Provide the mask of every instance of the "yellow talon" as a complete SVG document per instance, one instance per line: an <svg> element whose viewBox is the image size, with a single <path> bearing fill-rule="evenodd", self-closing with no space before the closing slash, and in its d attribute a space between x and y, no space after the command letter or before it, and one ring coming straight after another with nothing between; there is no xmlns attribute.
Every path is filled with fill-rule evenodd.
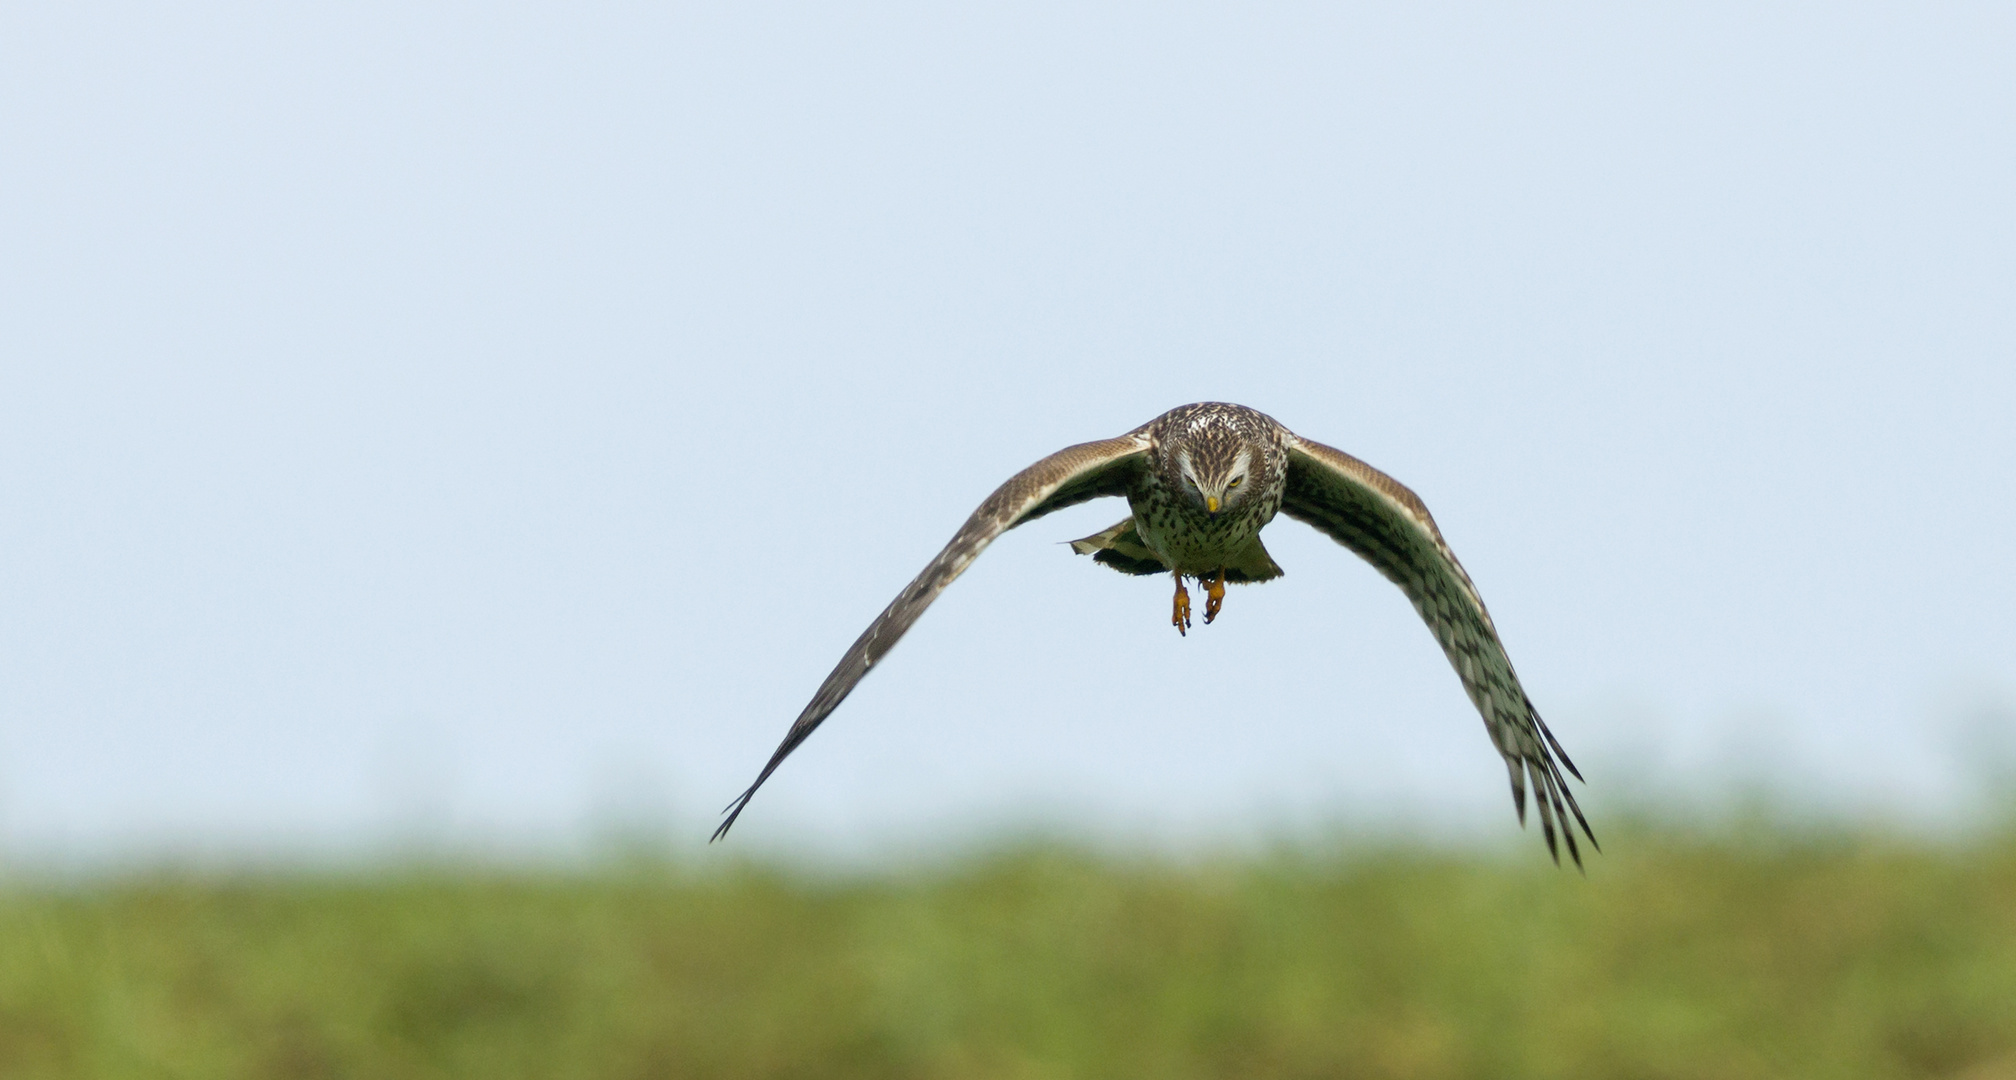
<svg viewBox="0 0 2016 1080"><path fill-rule="evenodd" d="M1209 625L1220 611L1225 593L1224 587L1225 571L1221 568L1214 576L1205 581L1207 600L1205 612L1205 622Z"/></svg>
<svg viewBox="0 0 2016 1080"><path fill-rule="evenodd" d="M1180 635L1187 636L1187 628L1191 625L1189 595L1179 574L1176 578L1172 623L1179 631Z"/></svg>

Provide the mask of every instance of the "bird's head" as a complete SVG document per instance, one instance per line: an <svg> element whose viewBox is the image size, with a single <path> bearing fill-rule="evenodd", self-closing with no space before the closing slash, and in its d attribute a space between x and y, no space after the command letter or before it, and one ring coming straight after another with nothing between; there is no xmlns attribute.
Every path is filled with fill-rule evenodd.
<svg viewBox="0 0 2016 1080"><path fill-rule="evenodd" d="M1201 513L1216 516L1278 488L1284 478L1286 462L1279 440L1280 426L1266 416L1240 406L1210 401L1173 410L1155 423L1151 435L1156 445L1156 470L1162 488L1183 493Z"/></svg>
<svg viewBox="0 0 2016 1080"><path fill-rule="evenodd" d="M1253 476L1263 458L1257 447L1248 446L1242 438L1196 440L1178 447L1173 457L1183 492L1208 514L1215 516L1238 504L1255 485Z"/></svg>

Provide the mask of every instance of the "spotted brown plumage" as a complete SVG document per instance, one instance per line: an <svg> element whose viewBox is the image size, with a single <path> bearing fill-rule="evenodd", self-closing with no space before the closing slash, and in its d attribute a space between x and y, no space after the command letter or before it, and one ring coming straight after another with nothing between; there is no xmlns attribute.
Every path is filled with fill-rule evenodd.
<svg viewBox="0 0 2016 1080"><path fill-rule="evenodd" d="M1224 583L1264 582L1283 574L1261 543L1259 533L1279 512L1308 523L1364 558L1406 594L1445 652L1507 766L1517 814L1525 822L1526 782L1531 780L1547 846L1558 862L1557 830L1578 866L1582 862L1570 815L1593 846L1596 841L1561 772L1581 778L1523 691L1483 602L1421 500L1404 485L1348 454L1297 436L1265 414L1236 404L1200 403L1177 408L1120 437L1068 447L1019 472L984 501L946 546L864 631L819 688L749 788L728 806L713 839L724 837L755 793L790 753L823 721L949 584L1002 532L1064 507L1104 496L1125 496L1132 515L1106 530L1072 543L1074 550L1125 574L1171 573L1176 590L1172 622L1180 632L1191 626L1186 576L1208 587L1207 623L1218 614Z"/></svg>

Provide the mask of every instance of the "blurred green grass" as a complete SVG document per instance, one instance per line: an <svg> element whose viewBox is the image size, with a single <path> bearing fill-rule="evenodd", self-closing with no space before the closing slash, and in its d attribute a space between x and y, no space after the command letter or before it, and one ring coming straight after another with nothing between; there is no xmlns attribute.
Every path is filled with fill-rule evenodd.
<svg viewBox="0 0 2016 1080"><path fill-rule="evenodd" d="M574 873L409 867L344 873L148 874L66 886L18 884L0 891L0 1078L204 1078L1215 1077L2016 1078L2016 837L1945 846L1863 836L1746 837L1643 829L1614 836L1585 879L1526 848L1496 856L1391 847L1177 862L1131 861L1033 845L913 873L825 878L747 865L701 873L679 860Z"/></svg>

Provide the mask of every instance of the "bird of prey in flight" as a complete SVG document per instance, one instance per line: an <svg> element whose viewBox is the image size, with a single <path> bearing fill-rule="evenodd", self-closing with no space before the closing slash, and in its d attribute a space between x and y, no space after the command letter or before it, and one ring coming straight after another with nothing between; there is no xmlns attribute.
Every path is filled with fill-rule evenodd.
<svg viewBox="0 0 2016 1080"><path fill-rule="evenodd" d="M1231 403L1201 403L1179 407L1117 438L1072 445L1035 463L1008 480L981 504L946 546L864 631L826 678L749 788L730 804L713 838L721 839L779 764L821 724L945 588L1001 533L1048 513L1102 496L1125 496L1132 515L1107 529L1072 543L1074 550L1125 574L1171 574L1175 582L1171 624L1182 634L1193 626L1186 576L1205 590L1204 622L1219 615L1227 583L1259 582L1282 576L1258 534L1280 512L1309 524L1359 555L1403 590L1444 650L1509 770L1513 802L1523 825L1529 778L1549 851L1558 864L1557 827L1578 867L1582 861L1569 814L1593 847L1596 841L1560 770L1581 777L1523 690L1485 606L1419 497L1391 477L1339 450L1296 435L1264 413Z"/></svg>

